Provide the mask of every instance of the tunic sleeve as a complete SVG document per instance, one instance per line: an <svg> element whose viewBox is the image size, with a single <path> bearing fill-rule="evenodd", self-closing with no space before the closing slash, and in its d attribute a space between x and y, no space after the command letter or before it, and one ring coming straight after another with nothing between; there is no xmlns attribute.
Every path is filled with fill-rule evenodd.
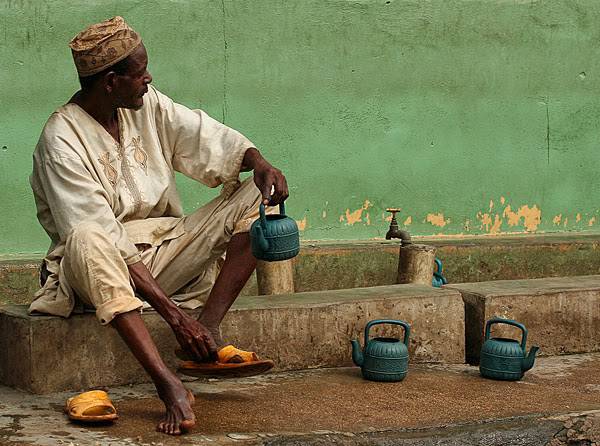
<svg viewBox="0 0 600 446"><path fill-rule="evenodd" d="M215 187L221 184L237 181L245 152L249 148L255 147L253 143L239 132L217 121L201 110L192 110L182 105L175 103L169 98L151 87L149 94L154 95L157 102L156 109L156 119L158 130L166 157L170 159L175 170L210 187Z"/></svg>
<svg viewBox="0 0 600 446"><path fill-rule="evenodd" d="M108 202L106 192L100 184L96 182L81 160L56 151L45 156L41 163L42 175L39 176L56 228L61 240L65 241L73 229L79 224L85 222L95 222L105 229L114 241L117 248L128 265L141 260L137 248L129 239L123 226L116 218Z"/></svg>

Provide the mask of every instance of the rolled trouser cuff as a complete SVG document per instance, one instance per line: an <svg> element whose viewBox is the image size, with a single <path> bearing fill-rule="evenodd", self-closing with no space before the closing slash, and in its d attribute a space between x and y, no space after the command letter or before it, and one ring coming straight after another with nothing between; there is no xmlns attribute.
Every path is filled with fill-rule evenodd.
<svg viewBox="0 0 600 446"><path fill-rule="evenodd" d="M143 306L143 302L139 299L135 297L123 297L121 298L115 298L105 302L96 308L96 315L101 324L105 325L110 323L118 315L133 311L140 311Z"/></svg>

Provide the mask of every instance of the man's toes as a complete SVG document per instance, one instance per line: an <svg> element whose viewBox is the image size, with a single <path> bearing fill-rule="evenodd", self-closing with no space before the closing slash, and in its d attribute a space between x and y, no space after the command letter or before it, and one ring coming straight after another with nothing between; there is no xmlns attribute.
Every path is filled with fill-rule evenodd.
<svg viewBox="0 0 600 446"><path fill-rule="evenodd" d="M161 421L157 426L156 430L159 432L166 433L166 423L163 421Z"/></svg>
<svg viewBox="0 0 600 446"><path fill-rule="evenodd" d="M195 425L195 416L194 418L187 420L183 420L180 424L180 428L185 431L192 429Z"/></svg>

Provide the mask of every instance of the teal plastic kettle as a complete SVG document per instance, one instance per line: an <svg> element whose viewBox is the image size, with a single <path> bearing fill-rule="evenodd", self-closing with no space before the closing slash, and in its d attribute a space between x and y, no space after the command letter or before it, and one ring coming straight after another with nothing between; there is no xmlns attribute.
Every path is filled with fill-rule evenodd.
<svg viewBox="0 0 600 446"><path fill-rule="evenodd" d="M534 364L536 354L539 349L536 345L526 354L527 330L524 325L513 320L498 318L493 318L487 321L485 331L485 341L482 347L480 357L480 373L483 377L500 380L508 380L515 381L521 379L526 371L532 368ZM505 324L517 327L522 331L522 338L520 344L517 340L505 338L490 338L491 328L493 324Z"/></svg>
<svg viewBox="0 0 600 446"><path fill-rule="evenodd" d="M260 216L252 225L250 230L251 246L252 253L257 259L267 261L277 261L286 260L295 257L299 252L300 247L298 226L294 220L286 216L284 204L280 203L279 208L280 214L265 215L265 206L261 203L259 209Z"/></svg>
<svg viewBox="0 0 600 446"><path fill-rule="evenodd" d="M361 351L358 340L352 340L352 357L353 361L356 365L361 367L362 376L367 380L388 382L401 381L407 376L409 359L408 344L410 333L410 327L407 322L399 320L374 320L367 323L365 331L364 351ZM404 337L403 341L395 338L380 337L369 340L369 332L372 326L378 324L392 324L404 327Z"/></svg>

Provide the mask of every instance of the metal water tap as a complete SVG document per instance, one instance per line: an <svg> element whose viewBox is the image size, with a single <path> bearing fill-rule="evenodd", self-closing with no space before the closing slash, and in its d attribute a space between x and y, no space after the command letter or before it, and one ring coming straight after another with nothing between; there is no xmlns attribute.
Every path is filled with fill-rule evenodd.
<svg viewBox="0 0 600 446"><path fill-rule="evenodd" d="M408 231L404 230L400 230L395 216L398 211L402 210L399 208L387 208L386 211L391 213L392 217L389 229L386 234L385 238L388 240L395 238L400 239L402 245L407 245L412 243L411 237Z"/></svg>

